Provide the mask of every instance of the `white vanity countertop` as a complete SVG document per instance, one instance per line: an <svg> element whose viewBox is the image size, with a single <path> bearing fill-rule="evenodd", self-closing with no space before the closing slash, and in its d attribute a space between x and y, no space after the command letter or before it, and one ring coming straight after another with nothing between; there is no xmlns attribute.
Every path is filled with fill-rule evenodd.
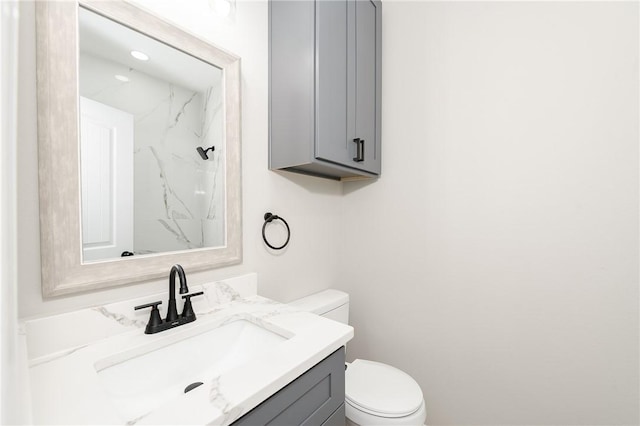
<svg viewBox="0 0 640 426"><path fill-rule="evenodd" d="M194 310L198 317L197 321L152 335L143 334L150 310L134 311L133 306L162 299L161 313L164 318L167 293L25 322L22 329L27 353L33 423L38 424L230 424L342 346L353 337L353 329L349 326L289 307L257 295L257 278L254 274L195 287L190 292L204 291L205 295L193 299ZM286 337L277 346L250 357L246 362L219 375L203 380L204 384L185 394L176 395L153 411L130 418L116 407L98 377L96 363L137 347L157 343L161 346L180 340L203 329L212 329L238 319L244 319ZM180 363L181 359L167 359L165 363ZM164 374L161 365L156 374Z"/></svg>

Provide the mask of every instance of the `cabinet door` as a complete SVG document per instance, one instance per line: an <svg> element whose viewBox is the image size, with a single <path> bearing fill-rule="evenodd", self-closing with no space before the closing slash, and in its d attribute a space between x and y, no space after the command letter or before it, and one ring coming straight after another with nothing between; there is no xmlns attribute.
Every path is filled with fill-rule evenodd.
<svg viewBox="0 0 640 426"><path fill-rule="evenodd" d="M380 164L381 152L380 135L381 101L380 97L381 83L381 4L379 0L355 0L355 7L355 134L354 138L362 140L361 144L364 160L353 166L360 169L380 174Z"/></svg>
<svg viewBox="0 0 640 426"><path fill-rule="evenodd" d="M352 148L347 141L347 102L348 52L348 16L347 12L351 2L346 0L316 0L316 86L315 90L316 102L316 130L315 157L324 160L348 166L352 166Z"/></svg>
<svg viewBox="0 0 640 426"><path fill-rule="evenodd" d="M380 173L380 69L381 9L379 0L316 0L316 135L315 154L316 158L375 173Z"/></svg>
<svg viewBox="0 0 640 426"><path fill-rule="evenodd" d="M270 425L274 426L291 425L301 425L305 426L318 425L345 425L344 407L345 395L345 369L344 365L345 357L344 347L342 347L283 388L232 424L234 426L249 426Z"/></svg>

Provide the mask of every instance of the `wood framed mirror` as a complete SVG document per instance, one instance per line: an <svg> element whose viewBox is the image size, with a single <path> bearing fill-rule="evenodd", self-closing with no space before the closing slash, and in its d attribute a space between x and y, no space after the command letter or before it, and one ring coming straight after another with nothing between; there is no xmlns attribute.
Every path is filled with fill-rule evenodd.
<svg viewBox="0 0 640 426"><path fill-rule="evenodd" d="M240 101L240 58L208 43L133 5L122 1L83 1L77 2L36 2L38 127L42 286L43 296L50 297L128 284L165 276L173 264L180 263L187 272L214 268L240 263L242 259ZM122 148L121 136L129 131L108 124L96 131L104 147L94 155L86 145L93 123L84 102L103 104L93 115L101 124L111 109L131 114L133 149L120 164L114 154L132 150ZM166 60L154 70L118 59L118 50L131 48L123 41L135 40L132 45L140 45L143 37L155 43L153 56ZM149 95L152 85L167 88L166 94L158 94L157 107L139 102L156 95ZM168 121L163 125L154 124L148 117L160 110ZM129 185L132 200L132 206L121 200L120 189ZM135 102L115 100L114 93L127 91ZM131 78L143 85L148 92L132 91ZM119 40L100 39L101 34L121 34ZM90 26L101 19L107 27L96 31ZM109 84L96 83L108 73L113 80ZM93 176L103 163L107 165L104 173ZM123 210L130 219L118 219ZM97 48L86 56L92 42ZM131 240L116 235L116 231L128 236ZM90 216L97 206L100 214ZM135 164L135 172L126 171ZM100 187L110 188L104 194ZM93 249L101 244L102 251Z"/></svg>

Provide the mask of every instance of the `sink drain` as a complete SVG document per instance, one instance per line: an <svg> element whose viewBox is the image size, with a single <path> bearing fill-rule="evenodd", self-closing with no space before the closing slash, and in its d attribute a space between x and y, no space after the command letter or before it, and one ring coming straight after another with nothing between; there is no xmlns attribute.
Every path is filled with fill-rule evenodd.
<svg viewBox="0 0 640 426"><path fill-rule="evenodd" d="M200 386L201 385L203 385L203 382L195 382L185 387L184 392L185 393L186 393Z"/></svg>

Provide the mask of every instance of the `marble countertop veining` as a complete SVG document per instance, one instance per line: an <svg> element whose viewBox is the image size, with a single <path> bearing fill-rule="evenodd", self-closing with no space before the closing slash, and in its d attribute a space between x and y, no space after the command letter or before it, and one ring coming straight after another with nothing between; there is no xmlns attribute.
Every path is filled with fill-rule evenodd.
<svg viewBox="0 0 640 426"><path fill-rule="evenodd" d="M194 322L152 335L145 335L144 330L149 312L133 311L133 306L157 300L166 300L167 292L150 296L50 317L24 321L22 328L26 347L33 423L38 424L201 424L227 425L236 420L353 338L353 329L349 326L306 312L300 312L291 307L257 295L257 275L249 274L244 276L194 287L191 292L204 291L204 297L194 298L193 303L198 319ZM221 326L238 319L249 321L284 337L283 341L271 348L256 354L249 354L247 362L204 380L204 384L187 393L173 396L158 408L132 418L115 404L98 377L98 365L134 348L152 345L164 346ZM167 363L179 363L180 359L169 359ZM161 365L156 374L163 374Z"/></svg>

